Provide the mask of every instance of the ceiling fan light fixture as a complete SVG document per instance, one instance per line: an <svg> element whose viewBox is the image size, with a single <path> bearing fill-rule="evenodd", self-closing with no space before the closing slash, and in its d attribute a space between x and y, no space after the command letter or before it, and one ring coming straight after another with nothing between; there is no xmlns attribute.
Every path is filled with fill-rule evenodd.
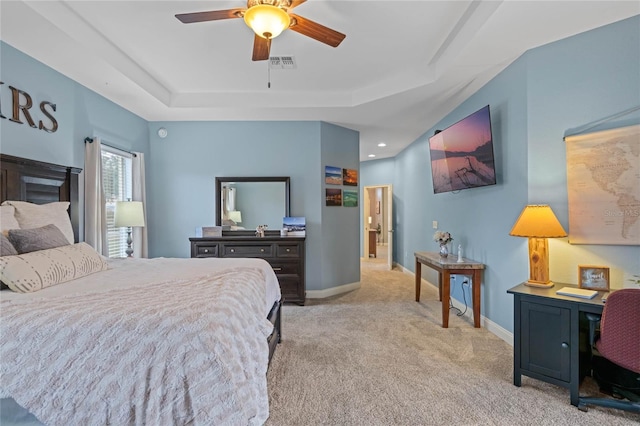
<svg viewBox="0 0 640 426"><path fill-rule="evenodd" d="M249 8L244 14L244 22L259 36L266 39L273 39L282 33L290 24L290 15L284 10L275 6L264 4L259 4Z"/></svg>

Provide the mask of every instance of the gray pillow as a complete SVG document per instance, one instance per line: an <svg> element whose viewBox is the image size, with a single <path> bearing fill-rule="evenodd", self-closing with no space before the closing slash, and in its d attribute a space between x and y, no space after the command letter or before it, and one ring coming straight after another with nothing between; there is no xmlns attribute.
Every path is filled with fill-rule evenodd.
<svg viewBox="0 0 640 426"><path fill-rule="evenodd" d="M9 240L4 234L0 233L0 256L6 256L17 255L18 253L14 246L12 244Z"/></svg>
<svg viewBox="0 0 640 426"><path fill-rule="evenodd" d="M22 254L42 250L55 248L70 244L68 239L56 225L50 224L39 228L23 229L13 229L8 231L8 238L15 248L18 254Z"/></svg>

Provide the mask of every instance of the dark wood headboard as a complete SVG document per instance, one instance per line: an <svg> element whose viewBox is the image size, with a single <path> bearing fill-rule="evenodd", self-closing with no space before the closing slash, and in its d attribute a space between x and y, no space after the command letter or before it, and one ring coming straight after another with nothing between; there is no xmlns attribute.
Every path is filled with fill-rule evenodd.
<svg viewBox="0 0 640 426"><path fill-rule="evenodd" d="M79 226L80 219L79 198L79 168L63 166L27 159L12 156L0 153L0 203L6 200L25 201L40 204L58 201L70 201L70 216L76 242L84 240L83 231Z"/></svg>

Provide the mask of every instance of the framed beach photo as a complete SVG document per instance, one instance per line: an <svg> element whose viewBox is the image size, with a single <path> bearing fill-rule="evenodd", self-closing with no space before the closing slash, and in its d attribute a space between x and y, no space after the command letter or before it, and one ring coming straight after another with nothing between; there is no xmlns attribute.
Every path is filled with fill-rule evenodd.
<svg viewBox="0 0 640 426"><path fill-rule="evenodd" d="M335 185L342 185L343 181L343 173L342 168L331 166L325 166L325 183Z"/></svg>
<svg viewBox="0 0 640 426"><path fill-rule="evenodd" d="M578 265L578 283L580 288L601 291L609 291L610 284L609 279L609 267L592 265Z"/></svg>

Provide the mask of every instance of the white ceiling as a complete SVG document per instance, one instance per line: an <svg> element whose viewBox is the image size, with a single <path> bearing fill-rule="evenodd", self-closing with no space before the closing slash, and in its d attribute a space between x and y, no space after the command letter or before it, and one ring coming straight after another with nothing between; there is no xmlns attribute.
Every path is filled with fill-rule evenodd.
<svg viewBox="0 0 640 426"><path fill-rule="evenodd" d="M310 0L294 9L294 13L346 34L346 39L336 49L289 30L272 41L271 56L294 55L297 69L271 70L269 83L268 61L251 62L253 32L239 19L183 25L174 14L245 7L243 0L175 1L35 1L1 0L0 5L0 35L2 40L149 121L216 120L321 120L360 131L360 159L365 161L372 152L378 159L396 155L528 49L639 14L640 1L406 1ZM382 142L388 145L382 149L376 145Z"/></svg>

